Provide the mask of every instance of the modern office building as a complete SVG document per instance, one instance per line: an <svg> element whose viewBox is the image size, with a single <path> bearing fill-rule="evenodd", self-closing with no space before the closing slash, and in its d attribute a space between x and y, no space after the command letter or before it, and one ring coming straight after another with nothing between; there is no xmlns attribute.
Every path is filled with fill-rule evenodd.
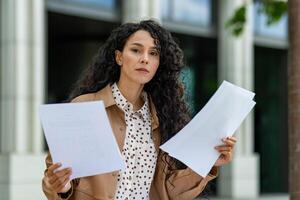
<svg viewBox="0 0 300 200"><path fill-rule="evenodd" d="M259 1L245 0L96 0L0 0L0 121L0 200L21 200L44 199L41 189L41 180L45 166L44 160L47 147L42 132L38 115L39 104L65 101L72 87L82 70L87 67L99 47L109 35L112 29L124 22L150 18L156 19L176 37L185 54L186 67L182 74L187 90L186 96L194 114L201 109L224 79L255 92L256 107L254 111L244 122L236 133L238 140L234 159L231 164L221 169L218 179L211 184L211 193L217 197L244 198L253 198L265 194L288 193L287 101L287 19L286 15L277 25L267 26L266 17L261 11ZM224 26L236 9L244 3L247 5L247 20L243 34L237 38Z"/></svg>

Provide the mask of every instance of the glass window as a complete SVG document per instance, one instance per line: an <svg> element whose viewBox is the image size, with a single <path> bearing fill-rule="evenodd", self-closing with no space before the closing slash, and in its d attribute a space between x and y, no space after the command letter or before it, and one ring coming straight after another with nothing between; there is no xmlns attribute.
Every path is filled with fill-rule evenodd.
<svg viewBox="0 0 300 200"><path fill-rule="evenodd" d="M255 22L254 26L255 34L259 36L271 37L276 38L286 39L287 37L287 15L283 16L283 18L277 23L272 25L268 25L267 22L267 18L265 14L261 12L260 11L262 4L259 2L255 2L254 7L254 16Z"/></svg>
<svg viewBox="0 0 300 200"><path fill-rule="evenodd" d="M170 14L171 9L170 9L172 4L171 0L161 0L161 7L160 5L161 10L161 14L162 18L167 19L171 17L171 12Z"/></svg>
<svg viewBox="0 0 300 200"><path fill-rule="evenodd" d="M211 23L212 18L211 15L212 5L211 0L184 0L186 1L180 0L162 0L161 3L161 9L162 17L163 19L167 19L173 21L182 22L186 22L191 24L195 24L205 26L209 26Z"/></svg>
<svg viewBox="0 0 300 200"><path fill-rule="evenodd" d="M288 57L287 50L283 50L257 46L254 48L255 82L255 98L257 103L255 107L255 121L254 126L255 148L255 152L259 153L260 157L260 190L262 194L271 193L288 193L288 138L287 134L288 130L288 122L287 118L288 110L287 87L288 89L287 70L287 61Z"/></svg>
<svg viewBox="0 0 300 200"><path fill-rule="evenodd" d="M116 2L116 0L62 0L68 2L72 2L80 4L83 4L91 6L97 6L111 9L115 8Z"/></svg>

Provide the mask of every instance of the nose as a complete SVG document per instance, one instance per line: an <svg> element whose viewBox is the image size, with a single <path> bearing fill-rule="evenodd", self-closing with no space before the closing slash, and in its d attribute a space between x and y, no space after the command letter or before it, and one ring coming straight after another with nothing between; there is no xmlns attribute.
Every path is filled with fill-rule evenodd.
<svg viewBox="0 0 300 200"><path fill-rule="evenodd" d="M144 64L148 64L149 62L147 52L145 55L144 53L142 57L141 58L141 63Z"/></svg>

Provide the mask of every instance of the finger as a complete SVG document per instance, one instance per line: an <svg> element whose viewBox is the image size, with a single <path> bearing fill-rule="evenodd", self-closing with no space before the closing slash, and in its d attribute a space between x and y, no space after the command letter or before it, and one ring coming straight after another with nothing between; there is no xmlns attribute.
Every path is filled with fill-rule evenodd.
<svg viewBox="0 0 300 200"><path fill-rule="evenodd" d="M62 181L57 184L55 190L58 192L64 191L63 190L67 184L70 180L70 176L68 176L63 179L62 180Z"/></svg>
<svg viewBox="0 0 300 200"><path fill-rule="evenodd" d="M59 187L58 186L57 191L60 192L66 191L66 188L64 188L68 185L66 184L70 184L70 177L68 177L68 179L67 177L63 183L62 183L61 187Z"/></svg>
<svg viewBox="0 0 300 200"><path fill-rule="evenodd" d="M47 176L45 176L44 179L46 186L50 188L51 190L52 188L52 186L49 181L49 177Z"/></svg>
<svg viewBox="0 0 300 200"><path fill-rule="evenodd" d="M228 144L226 145L234 146L236 142L233 141L229 139L222 139L223 143Z"/></svg>
<svg viewBox="0 0 300 200"><path fill-rule="evenodd" d="M66 180L69 179L71 174L66 174L65 176L58 178L53 184L53 189L54 187L55 191L59 191L57 190L63 186L66 186L64 185L63 185Z"/></svg>
<svg viewBox="0 0 300 200"><path fill-rule="evenodd" d="M232 146L226 145L223 145L215 147L216 150L221 151L231 151L232 150Z"/></svg>
<svg viewBox="0 0 300 200"><path fill-rule="evenodd" d="M221 158L223 158L223 160L228 161L232 160L232 152L230 151L224 151L220 152L221 154Z"/></svg>
<svg viewBox="0 0 300 200"><path fill-rule="evenodd" d="M221 154L217 160L216 163L217 166L219 166L225 163L226 163L227 159L228 160L227 156L226 156L222 154Z"/></svg>
<svg viewBox="0 0 300 200"><path fill-rule="evenodd" d="M52 184L62 177L68 174L71 174L71 168L67 168L63 169L54 173L53 174L50 178L49 176L49 182Z"/></svg>
<svg viewBox="0 0 300 200"><path fill-rule="evenodd" d="M219 153L223 155L231 155L232 152L227 150L220 150Z"/></svg>
<svg viewBox="0 0 300 200"><path fill-rule="evenodd" d="M61 186L64 181L64 179L62 178L58 179L57 179L55 183L53 185L53 190L57 192L60 190L58 189L62 187Z"/></svg>
<svg viewBox="0 0 300 200"><path fill-rule="evenodd" d="M224 145L219 145L214 148L228 147L233 147L231 145L223 144Z"/></svg>
<svg viewBox="0 0 300 200"><path fill-rule="evenodd" d="M236 143L237 142L237 138L233 136L229 136L229 137L226 138L230 140L231 140L231 141Z"/></svg>
<svg viewBox="0 0 300 200"><path fill-rule="evenodd" d="M226 159L229 157L231 157L231 152L229 151L222 151L220 152L219 152L221 156L222 157Z"/></svg>
<svg viewBox="0 0 300 200"><path fill-rule="evenodd" d="M47 176L52 176L54 172L54 170L58 169L61 165L61 163L54 163L56 164L51 165L48 169L46 173Z"/></svg>
<svg viewBox="0 0 300 200"><path fill-rule="evenodd" d="M71 168L65 168L63 169L58 171L54 173L54 175L60 178L61 177L66 175L67 174L71 172Z"/></svg>
<svg viewBox="0 0 300 200"><path fill-rule="evenodd" d="M52 188L53 186L53 185L58 178L59 177L53 176L51 176L48 180L48 181L51 186Z"/></svg>

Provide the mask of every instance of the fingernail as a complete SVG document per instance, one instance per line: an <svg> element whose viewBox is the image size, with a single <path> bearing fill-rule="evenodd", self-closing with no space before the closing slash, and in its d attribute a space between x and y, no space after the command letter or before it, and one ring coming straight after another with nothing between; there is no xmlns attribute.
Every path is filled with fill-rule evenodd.
<svg viewBox="0 0 300 200"><path fill-rule="evenodd" d="M58 162L58 166L61 166L63 164L59 163Z"/></svg>

